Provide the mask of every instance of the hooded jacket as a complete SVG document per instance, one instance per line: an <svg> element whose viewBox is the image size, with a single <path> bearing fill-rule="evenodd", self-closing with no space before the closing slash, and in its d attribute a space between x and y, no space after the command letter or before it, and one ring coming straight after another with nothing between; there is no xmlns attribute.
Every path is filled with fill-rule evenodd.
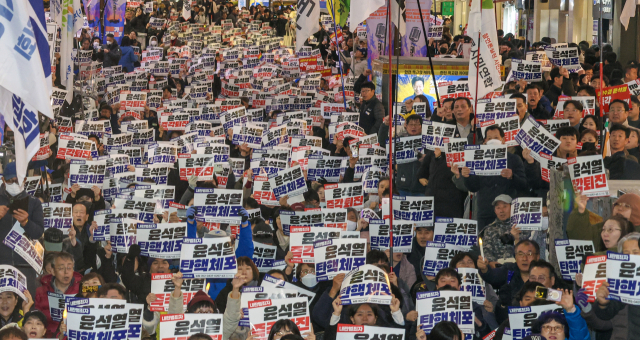
<svg viewBox="0 0 640 340"><path fill-rule="evenodd" d="M54 279L53 275L49 274L44 276L40 279L41 287L37 288L35 300L35 308L43 312L47 319L47 331L52 334L56 334L56 331L59 325L59 322L54 322L51 317L49 305L48 292L56 293L56 288L54 288ZM68 295L74 295L79 292L80 282L83 276L79 272L74 272L71 283L67 289L63 294Z"/></svg>

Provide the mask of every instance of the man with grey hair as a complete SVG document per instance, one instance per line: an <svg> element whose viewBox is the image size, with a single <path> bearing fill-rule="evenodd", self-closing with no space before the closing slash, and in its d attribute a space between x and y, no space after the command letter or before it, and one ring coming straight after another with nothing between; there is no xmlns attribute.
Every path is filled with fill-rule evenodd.
<svg viewBox="0 0 640 340"><path fill-rule="evenodd" d="M626 235L619 240L618 245L618 252L623 254L636 255L640 255L640 243L639 245L640 237L640 232L633 232Z"/></svg>

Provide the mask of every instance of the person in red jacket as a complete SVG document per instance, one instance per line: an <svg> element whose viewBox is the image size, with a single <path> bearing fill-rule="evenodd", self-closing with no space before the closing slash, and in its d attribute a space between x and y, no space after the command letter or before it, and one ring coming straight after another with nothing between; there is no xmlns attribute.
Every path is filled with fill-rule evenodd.
<svg viewBox="0 0 640 340"><path fill-rule="evenodd" d="M45 275L41 279L41 285L36 292L36 308L44 313L47 319L47 329L51 334L55 334L61 320L54 321L51 315L49 305L49 293L53 293L67 295L74 295L78 293L82 276L79 272L74 272L74 259L71 254L64 252L60 252L55 255L53 263L53 268L54 274Z"/></svg>

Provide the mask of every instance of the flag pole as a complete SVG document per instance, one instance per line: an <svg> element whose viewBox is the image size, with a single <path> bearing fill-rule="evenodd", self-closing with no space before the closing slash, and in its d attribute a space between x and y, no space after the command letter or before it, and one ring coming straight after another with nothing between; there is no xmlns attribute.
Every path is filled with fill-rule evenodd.
<svg viewBox="0 0 640 340"><path fill-rule="evenodd" d="M346 111L347 107L346 100L346 95L344 85L344 81L342 65L342 59L340 51L340 45L339 47L337 36L338 36L337 29L337 24L335 20L335 5L334 0L330 0L332 13L332 18L334 26L334 31L336 48L336 52L338 56L339 62L339 66L341 83L343 96L343 104Z"/></svg>
<svg viewBox="0 0 640 340"><path fill-rule="evenodd" d="M394 105L393 98L393 89L392 54L394 50L391 46L394 43L387 45L389 62L388 74L389 110L389 157L389 190L390 194L389 205L389 228L390 242L389 240L390 257L389 261L391 270L393 270L393 190L394 184L393 175L394 171L393 164L393 159L394 153L392 151L395 144L394 142L395 136L392 137L392 132L393 124L391 124L393 116L393 109ZM392 31L391 4L392 0L388 0L387 5L387 9L388 19L387 23L388 27L388 33L389 41L393 42ZM383 211L381 215L385 215Z"/></svg>
<svg viewBox="0 0 640 340"><path fill-rule="evenodd" d="M433 82L436 95L437 102L438 104L438 108L441 108L441 105L438 91L438 87L432 61L432 57L430 53L429 54L429 49L426 29L420 3L420 1L418 0L417 3L420 15L421 22L422 26L423 34L425 40L425 44L427 51L427 55L429 62L431 71L432 79Z"/></svg>
<svg viewBox="0 0 640 340"><path fill-rule="evenodd" d="M600 134L601 155L605 156L604 155L605 144L606 138L604 124L604 108L603 110L604 103L602 93L604 84L603 77L603 55L602 24L602 0L600 0L599 5L599 19L598 42L600 46L600 60L599 71L600 77L599 96L598 101L600 105L600 114L599 116L602 130Z"/></svg>
<svg viewBox="0 0 640 340"><path fill-rule="evenodd" d="M478 99L479 73L479 62L481 47L481 36L482 26L480 26L480 30L478 33L478 39L476 63L476 85L474 99L474 112L477 107ZM471 133L473 133L473 144L476 145L476 132L475 121L471 119L470 124L472 124L471 129ZM472 219L473 209L473 194L470 194L469 213L469 219ZM480 5L480 18L482 18L482 2ZM474 1L483 1L481 0L471 0Z"/></svg>

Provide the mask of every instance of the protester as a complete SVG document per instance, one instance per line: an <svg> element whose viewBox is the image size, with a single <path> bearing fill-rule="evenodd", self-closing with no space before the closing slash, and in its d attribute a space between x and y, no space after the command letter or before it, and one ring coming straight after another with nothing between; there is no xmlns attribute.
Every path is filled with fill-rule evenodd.
<svg viewBox="0 0 640 340"><path fill-rule="evenodd" d="M0 216L5 228L0 303L0 339L87 338L117 338L114 330L95 323L79 331L76 325L95 315L115 322L126 311L129 337L152 340L166 337L167 328L193 322L180 336L191 340L282 340L347 339L337 324L367 327L352 336L373 337L367 326L387 327L377 338L404 333L408 340L504 338L531 333L551 339L630 338L636 330L637 306L624 300L610 272L593 298L592 281L585 283L586 245L565 246L565 258L580 262L563 262L560 243L590 241L596 256L608 254L607 267L621 254L639 255L640 201L633 180L640 178L638 135L637 63L615 53L616 46L557 41L547 37L536 43L502 31L499 41L485 35L488 46L499 46L506 74L495 77L474 58L472 15L464 35L451 36L453 21L435 13L429 22L444 20L443 38L425 42L429 54L443 64L436 80L414 58L390 66L366 60L379 57L386 31L374 15L367 18L368 33L357 23L339 25L329 16L315 16L319 7L249 4L249 8L208 0L192 3L161 1L124 12L107 9L106 30L101 36L93 8L72 8L87 17L88 28L52 36L46 52L20 28L4 32L21 44L9 46L8 63L31 75L21 58L34 53L28 65L52 74L53 92L27 91L20 77L7 76L1 88L11 93L0 151L4 187L0 188ZM443 312L450 317L469 307L476 317L428 323L444 314L426 311L424 296L451 295ZM545 306L558 312L538 313L531 309L524 329L517 329L508 308ZM535 298L537 289L560 289L563 298L555 302ZM492 153L475 151L480 144L506 149L506 161L494 161ZM474 161L502 168L490 175L470 172ZM423 34L409 28L401 40L413 47ZM48 23L63 22L54 6L49 6ZM567 267L575 274L575 291L568 291ZM500 63L479 49L484 66ZM364 265L378 268L376 276L355 270ZM568 167L559 195L556 174ZM463 63L452 67L445 57L460 56ZM38 90L41 80L29 75L30 86ZM399 66L390 88L385 76ZM466 307L453 308L453 301L474 301ZM311 21L307 37L294 36ZM611 215L607 198L588 200L587 196L611 196ZM11 13L41 12L36 7L16 10ZM6 278L13 269L27 277ZM466 288L476 273L483 279ZM245 312L262 307L260 317ZM92 315L79 315L87 303ZM110 310L100 298L113 300ZM69 59L72 47L81 52ZM15 94L12 81L23 88Z"/></svg>

